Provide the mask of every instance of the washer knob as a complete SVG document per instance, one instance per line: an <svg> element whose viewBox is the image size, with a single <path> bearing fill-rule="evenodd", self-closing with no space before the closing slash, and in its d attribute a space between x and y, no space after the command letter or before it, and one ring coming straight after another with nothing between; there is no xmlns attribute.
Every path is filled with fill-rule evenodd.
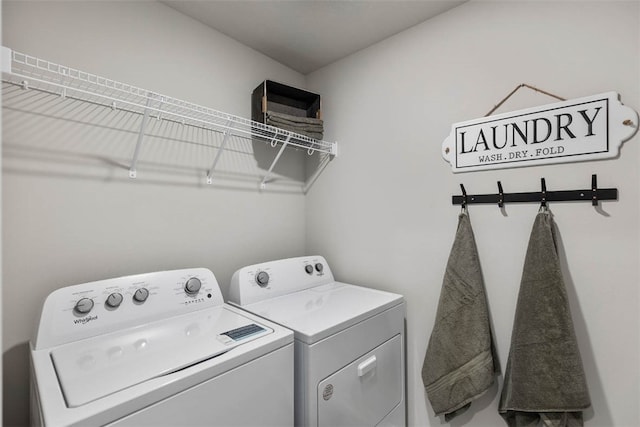
<svg viewBox="0 0 640 427"><path fill-rule="evenodd" d="M142 303L146 301L149 295L149 291L145 288L140 288L135 291L135 292L133 296L134 301L139 302L137 303Z"/></svg>
<svg viewBox="0 0 640 427"><path fill-rule="evenodd" d="M269 279L269 275L266 271L261 271L256 274L255 280L260 287L264 287L268 285Z"/></svg>
<svg viewBox="0 0 640 427"><path fill-rule="evenodd" d="M77 313L83 315L89 313L92 309L94 305L94 303L92 299L88 298L82 298L75 304L74 309Z"/></svg>
<svg viewBox="0 0 640 427"><path fill-rule="evenodd" d="M308 264L305 266L305 270L307 274L311 275L313 272L314 267L312 265Z"/></svg>
<svg viewBox="0 0 640 427"><path fill-rule="evenodd" d="M315 266L315 270L320 273L323 271L323 264L321 263L316 263Z"/></svg>
<svg viewBox="0 0 640 427"><path fill-rule="evenodd" d="M122 294L115 292L109 295L106 300L106 305L112 308L116 308L122 303L123 299L123 298Z"/></svg>
<svg viewBox="0 0 640 427"><path fill-rule="evenodd" d="M195 277L192 277L186 281L185 286L184 284L184 289L187 294L197 294L201 288L201 280Z"/></svg>

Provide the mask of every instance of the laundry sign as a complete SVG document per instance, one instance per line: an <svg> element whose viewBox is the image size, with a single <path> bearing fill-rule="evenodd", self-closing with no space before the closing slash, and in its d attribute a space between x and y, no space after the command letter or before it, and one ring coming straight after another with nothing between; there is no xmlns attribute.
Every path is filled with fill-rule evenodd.
<svg viewBox="0 0 640 427"><path fill-rule="evenodd" d="M482 118L453 124L451 133L444 141L442 147L444 159L451 164L453 172L460 172L528 166L608 158L617 156L622 143L634 135L638 127L638 113L621 103L616 92L600 94Z"/></svg>

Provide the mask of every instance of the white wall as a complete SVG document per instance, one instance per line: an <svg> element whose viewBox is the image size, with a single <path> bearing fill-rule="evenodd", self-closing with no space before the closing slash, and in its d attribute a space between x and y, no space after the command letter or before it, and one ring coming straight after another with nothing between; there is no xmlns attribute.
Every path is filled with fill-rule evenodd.
<svg viewBox="0 0 640 427"><path fill-rule="evenodd" d="M453 123L483 116L517 85L524 82L570 99L615 90L627 106L640 110L640 4L636 2L480 2L472 1L308 76L307 87L323 94L323 112L327 127L327 139L340 142L340 156L327 169L307 196L307 252L325 254L337 279L405 294L408 306L408 412L410 425L441 425L445 421L436 419L423 391L420 370L434 319L445 265L455 231L459 207L451 206L451 195L460 194L459 183L464 183L469 194L496 193L499 179L507 192L537 191L544 176L549 190L589 189L591 173L597 173L600 187L618 187L619 201L602 203L599 211L587 203L551 203L559 231L566 284L593 405L586 413L586 425L629 427L640 425L638 409L639 347L639 167L638 135L624 144L619 157L611 160L460 174L454 175L441 157L441 145ZM506 217L496 206L472 205L469 210L479 249L501 364L505 367L525 251L537 204L506 206ZM499 391L497 386L450 425L496 426L505 424L497 414ZM497 112L503 112L555 101L523 88Z"/></svg>
<svg viewBox="0 0 640 427"><path fill-rule="evenodd" d="M304 195L286 191L258 192L258 180L242 186L244 180L261 171L250 145L233 141L248 154L231 157L228 171L248 174L210 187L204 184L203 169L160 167L164 164L211 164L211 152L191 151L188 144L170 144L148 138L143 145L137 180L129 180L127 166L133 152L136 135L113 131L110 127L122 125L135 129L118 110L100 126L85 126L72 121L97 113L89 106L63 99L45 100L35 91L24 93L23 101L13 102L12 89L4 90L3 127L3 295L4 425L25 425L28 421L28 341L32 336L44 297L55 288L104 278L165 269L199 266L212 268L225 292L232 273L241 266L270 259L301 255L305 247ZM41 2L3 1L2 6L3 44L15 50L239 116L250 117L250 93L265 77L301 87L305 77L157 2ZM293 176L301 174L295 158L282 160ZM70 120L50 118L55 112L67 116Z"/></svg>
<svg viewBox="0 0 640 427"><path fill-rule="evenodd" d="M462 181L470 193L493 193L498 179L508 191L535 191L544 175L549 189L587 188L592 173L598 173L600 186L619 188L620 201L602 203L602 213L585 204L552 204L559 229L573 315L594 406L587 413L587 426L638 426L639 326L638 136L625 143L618 159L603 161L453 175L440 155L441 144L454 122L482 116L519 83L525 82L569 98L616 90L625 104L640 110L639 6L637 2L471 2L306 77L307 87L322 94L327 139L340 141L340 156L328 166L307 197L280 192L264 193L222 185L207 188L194 172L142 171L138 181L128 181L126 168L107 160L127 158L131 147L93 128L80 135L66 133L74 125L63 123L48 132L48 117L24 118L18 111L3 111L3 311L4 425L26 424L27 346L43 298L56 287L112 276L197 264L212 268L224 286L235 268L244 264L305 253L323 253L338 279L403 293L408 301L409 420L412 425L440 425L424 396L419 372L433 322L443 273L459 210L449 203ZM304 77L160 4L149 2L2 2L3 44L17 50L248 118L250 91L265 77L305 87ZM497 208L479 205L469 208L482 261L501 364L505 365L526 243L537 205L508 205L504 217ZM451 425L503 426L497 414L497 387ZM523 89L499 111L506 111L553 101ZM242 158L238 166L254 171L255 165ZM298 175L295 159L284 165ZM187 154L170 150L166 157Z"/></svg>

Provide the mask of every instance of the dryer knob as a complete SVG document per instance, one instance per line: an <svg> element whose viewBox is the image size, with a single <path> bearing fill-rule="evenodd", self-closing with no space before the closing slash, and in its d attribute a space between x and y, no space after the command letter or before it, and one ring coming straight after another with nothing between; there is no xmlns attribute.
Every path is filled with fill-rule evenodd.
<svg viewBox="0 0 640 427"><path fill-rule="evenodd" d="M322 263L316 263L315 266L315 270L320 273L322 272L324 267Z"/></svg>
<svg viewBox="0 0 640 427"><path fill-rule="evenodd" d="M184 289L187 294L197 294L201 288L201 282L198 278L194 277L188 279L184 286Z"/></svg>
<svg viewBox="0 0 640 427"><path fill-rule="evenodd" d="M255 280L260 287L264 287L268 285L269 279L269 275L266 271L261 271L256 274Z"/></svg>
<svg viewBox="0 0 640 427"><path fill-rule="evenodd" d="M83 298L78 301L77 302L74 307L75 312L82 315L89 313L92 309L94 305L94 303L92 299L88 298Z"/></svg>
<svg viewBox="0 0 640 427"><path fill-rule="evenodd" d="M311 275L313 273L314 267L312 265L308 264L305 266L305 270L307 274Z"/></svg>
<svg viewBox="0 0 640 427"><path fill-rule="evenodd" d="M149 291L145 288L140 288L135 291L135 292L133 296L134 301L140 303L142 303L146 301L149 295Z"/></svg>

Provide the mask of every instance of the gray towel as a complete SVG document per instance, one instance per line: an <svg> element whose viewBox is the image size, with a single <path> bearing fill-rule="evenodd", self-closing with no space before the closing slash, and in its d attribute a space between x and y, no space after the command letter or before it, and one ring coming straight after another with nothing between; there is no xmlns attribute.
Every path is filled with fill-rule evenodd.
<svg viewBox="0 0 640 427"><path fill-rule="evenodd" d="M319 119L295 116L287 114L268 111L266 118L266 124L303 135L304 135L317 140L322 140L323 136L323 121Z"/></svg>
<svg viewBox="0 0 640 427"><path fill-rule="evenodd" d="M436 415L444 414L447 421L460 413L469 406L471 402L488 390L492 384L497 370L497 357L494 363L494 354L487 302L475 240L468 215L462 212L459 217L456 235L446 268L436 315L435 325L431 334L422 369L422 378L429 399Z"/></svg>
<svg viewBox="0 0 640 427"><path fill-rule="evenodd" d="M510 427L536 426L540 421L545 426L561 427L583 426L582 410L591 406L581 360L572 322L567 295L560 268L551 212L545 211L538 214L535 220L528 245L517 304L509 354L499 409L500 413Z"/></svg>
<svg viewBox="0 0 640 427"><path fill-rule="evenodd" d="M322 127L323 123L322 119L318 119L309 117L296 116L288 114L271 111L267 111L267 117L275 121L279 121L286 122L294 124L303 124L317 126Z"/></svg>

